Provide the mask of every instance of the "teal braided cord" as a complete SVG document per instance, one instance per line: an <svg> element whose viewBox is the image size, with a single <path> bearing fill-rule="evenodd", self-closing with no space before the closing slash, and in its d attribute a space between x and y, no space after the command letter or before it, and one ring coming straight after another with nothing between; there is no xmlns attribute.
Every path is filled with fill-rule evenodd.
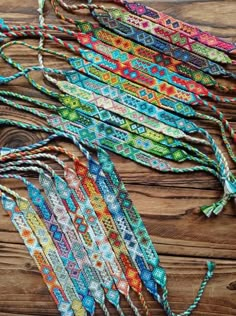
<svg viewBox="0 0 236 316"><path fill-rule="evenodd" d="M57 93L42 86L36 83L36 81L30 77L26 72L25 75L25 76L29 83L38 90L46 94L55 98L57 98L61 95ZM3 59L9 64L15 68L21 71L24 71L24 66L23 68L20 64L13 61L12 58L8 57L4 54L3 49L12 45L12 42L9 42L1 47L0 50L0 54Z"/></svg>
<svg viewBox="0 0 236 316"><path fill-rule="evenodd" d="M51 110L53 111L57 111L58 108L59 107L53 104L49 104L45 102L42 102L34 98L27 96L9 91L0 90L0 95L7 96L19 99L26 101L30 103L32 103L45 109Z"/></svg>
<svg viewBox="0 0 236 316"><path fill-rule="evenodd" d="M203 100L203 105L204 105L208 108L212 110L219 118L222 123L227 129L229 131L230 135L234 141L236 139L235 132L230 123L226 118L225 120L225 117L223 113L217 109L217 107L213 105L210 105L207 101ZM230 103L229 101L228 103Z"/></svg>
<svg viewBox="0 0 236 316"><path fill-rule="evenodd" d="M18 127L29 130L40 131L48 133L53 133L54 135L61 136L62 133L59 132L59 134L56 130L40 125L42 126L38 126L33 124L29 124L13 120L5 119L0 119L0 125L8 125Z"/></svg>
<svg viewBox="0 0 236 316"><path fill-rule="evenodd" d="M214 160L210 158L205 154L200 151L196 148L192 146L187 143L183 142L181 142L181 146L194 153L202 159L201 162L203 163L205 160L205 163L218 169L218 165L217 164ZM191 160L193 158L199 159L197 157L191 156ZM198 162L200 161L195 160Z"/></svg>
<svg viewBox="0 0 236 316"><path fill-rule="evenodd" d="M195 167L178 168L171 168L170 172L177 173L189 173L203 171L209 173L210 173L220 180L221 184L222 183L222 179L220 174L214 170L210 168L203 166L193 166Z"/></svg>
<svg viewBox="0 0 236 316"><path fill-rule="evenodd" d="M43 25L39 25L35 26L30 25L24 26L25 25L17 26L11 26L11 28L9 28L7 33L10 35L19 36L19 35L13 31L26 31L21 35L23 35L27 36L27 32L28 32L32 31L31 35L32 33L33 35L33 31L37 31L40 29L43 33L44 32L49 29L52 30L59 31L65 34L67 34L75 38L77 37L77 33L69 29L51 24L47 24L43 23ZM38 48L41 50L43 47Z"/></svg>
<svg viewBox="0 0 236 316"><path fill-rule="evenodd" d="M213 276L213 272L215 267L215 264L214 263L209 261L208 263L207 261L208 270L200 286L200 288L194 301L185 312L178 314L173 313L170 307L170 305L168 301L168 291L166 287L163 290L163 298L162 305L165 311L168 316L187 316L191 315L193 310L197 308L199 302L209 281Z"/></svg>
<svg viewBox="0 0 236 316"><path fill-rule="evenodd" d="M211 165L209 166L216 168L217 170L219 169L215 161L214 161L209 158L208 157L208 161L202 159L197 157L191 156L193 155L188 155L188 160L191 161L196 162L203 165L207 166Z"/></svg>
<svg viewBox="0 0 236 316"><path fill-rule="evenodd" d="M77 53L79 52L79 48L78 47L73 45L70 43L65 42L59 38L56 37L50 34L41 32L39 31L29 31L27 32L21 32L17 33L13 32L9 32L7 33L9 37L17 37L21 36L29 37L29 35L36 36L41 36L41 35L45 36L45 38L49 39L55 42L65 48L70 50L75 53ZM54 54L61 57L65 55L58 53L55 52ZM42 51L49 52L49 50L43 48ZM3 46L7 45L7 47L10 43L11 42L4 44ZM37 49L38 51L38 48Z"/></svg>
<svg viewBox="0 0 236 316"><path fill-rule="evenodd" d="M209 141L212 147L215 154L216 159L217 159L220 172L223 181L223 179L228 179L230 174L231 173L229 168L228 163L225 157L221 151L216 144L213 138L212 137L205 129L199 128L199 131L208 138Z"/></svg>
<svg viewBox="0 0 236 316"><path fill-rule="evenodd" d="M25 106L21 105L10 100L4 98L0 96L0 101L1 101L6 104L19 110L22 110L28 112L37 116L44 119L47 119L48 115L33 108L32 108Z"/></svg>
<svg viewBox="0 0 236 316"><path fill-rule="evenodd" d="M15 74L11 76L6 77L0 76L0 84L6 84L22 76L25 76L25 74L31 71L40 71L43 69L39 66L31 66L33 67L28 67L23 71L18 72ZM63 75L63 77L66 73L66 71L53 69L51 68L46 67L44 70L49 73L55 73L53 74Z"/></svg>
<svg viewBox="0 0 236 316"><path fill-rule="evenodd" d="M35 144L32 144L28 147L33 148L37 148L41 146L41 142L47 143L54 139L58 137L63 137L70 140L80 149L83 154L84 152L84 154L86 158L89 152L82 145L78 138L71 134L68 134L58 129L53 128L49 128L41 125L39 126L33 124L29 124L18 121L6 119L1 119L0 117L0 125L7 125L21 128L30 130L39 131L47 133L52 133L52 135L51 135L43 141L40 140L40 141ZM97 151L98 149L97 145L93 143L89 143L85 142L83 143L88 146L90 148Z"/></svg>
<svg viewBox="0 0 236 316"><path fill-rule="evenodd" d="M16 192L12 190L7 187L0 184L0 190L5 192L12 196L13 197L17 199L17 198L21 199L26 200L26 199L22 197ZM5 178L7 178L7 175L5 175ZM3 176L2 174L1 177Z"/></svg>
<svg viewBox="0 0 236 316"><path fill-rule="evenodd" d="M30 153L26 155L21 157L21 158L23 162L25 158L26 160L30 159L34 159L43 158L54 160L62 169L65 169L66 166L63 160L62 160L56 156L51 154L43 153L38 153L32 154ZM47 171L51 173L52 173L53 176L57 174L56 173L52 168L48 168ZM47 165L44 162L44 165L41 161L41 166ZM16 158L19 159L19 157ZM36 159L35 161L37 161ZM52 172L53 170L53 174Z"/></svg>
<svg viewBox="0 0 236 316"><path fill-rule="evenodd" d="M14 148L12 148L0 147L0 158L3 156L8 155L10 153L15 153L23 151L28 151L42 147L46 145L53 140L58 137L56 134L52 134L52 135L33 144L25 146ZM2 150L3 150L5 149L7 150L7 154L2 154L1 151Z"/></svg>
<svg viewBox="0 0 236 316"><path fill-rule="evenodd" d="M234 162L236 162L236 157L234 153L226 135L226 133L223 125L222 122L213 117L205 115L206 114L200 114L199 112L198 117L202 119L206 119L211 120L211 121L216 123L220 126L222 138L225 145L229 154L229 155ZM230 135L233 137L233 134Z"/></svg>

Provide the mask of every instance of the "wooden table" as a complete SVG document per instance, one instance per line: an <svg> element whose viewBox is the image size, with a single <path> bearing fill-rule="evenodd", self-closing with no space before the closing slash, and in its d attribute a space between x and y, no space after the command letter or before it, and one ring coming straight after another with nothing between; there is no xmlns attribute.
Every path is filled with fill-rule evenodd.
<svg viewBox="0 0 236 316"><path fill-rule="evenodd" d="M192 303L204 274L206 260L214 260L217 264L214 277L209 284L197 310L193 314L197 316L223 316L236 315L236 212L236 205L231 201L221 215L216 218L207 219L199 213L199 206L210 204L219 199L222 193L222 188L216 179L204 173L190 174L179 176L158 173L116 156L111 155L146 225L152 239L160 255L161 263L167 272L171 306L175 312L182 312ZM9 218L1 208L0 213L0 316L32 315L43 316L59 315L48 292L34 263L31 259L21 239L11 223ZM230 41L236 41L235 17L236 13L236 0L209 1L205 0L178 0L142 1L169 14L200 26L204 29ZM29 0L20 1L10 0L0 2L0 15L8 24L37 24L37 1ZM5 127L0 129L0 145L16 147L35 142L46 136L41 133L33 133L11 127ZM20 46L5 50L11 57L25 65L37 64L37 54L28 49ZM1 104L0 117L17 119L24 121L38 122L38 118L10 108ZM13 91L20 92L43 99L45 97L31 88L24 79L17 79L6 87ZM225 105L221 108L236 129L236 112L233 105ZM159 305L147 294L147 299L154 316L164 315ZM25 189L20 182L0 180L2 184L7 184L21 194L25 196ZM214 125L202 121L200 125L208 128L221 147L219 132ZM48 0L45 11L47 23L60 23L56 20ZM0 75L12 75L15 71L0 60ZM65 62L45 56L47 66L65 66ZM127 316L132 315L126 303L122 301L122 306ZM47 42L46 47L57 48L54 44ZM74 146L66 145L72 151L78 153ZM30 179L37 184L36 176L32 174ZM33 76L40 81L42 75L38 73ZM231 169L235 171L234 164L230 162ZM27 41L37 45L37 40ZM98 308L96 315L103 315ZM111 313L117 313L110 307ZM55 143L65 145L62 141ZM53 165L59 171L59 166Z"/></svg>

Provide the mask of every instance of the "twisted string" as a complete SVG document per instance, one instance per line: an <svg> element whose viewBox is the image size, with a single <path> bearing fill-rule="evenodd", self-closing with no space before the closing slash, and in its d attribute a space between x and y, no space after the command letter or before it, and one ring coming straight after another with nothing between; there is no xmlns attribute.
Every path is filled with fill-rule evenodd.
<svg viewBox="0 0 236 316"><path fill-rule="evenodd" d="M38 58L39 64L43 71L44 76L45 75L44 70L45 67L44 66L43 58L41 50L43 49L44 45L44 37L43 35L41 36L40 37L38 49ZM39 26L42 27L43 27L45 19L44 21L44 17L43 10L44 8L45 0L38 0L38 2L39 6L37 12L38 10L39 16Z"/></svg>
<svg viewBox="0 0 236 316"><path fill-rule="evenodd" d="M16 199L20 199L25 202L27 202L27 199L23 197L22 197L16 192L8 188L7 187L0 184L0 194L2 194L1 190L2 191L3 191L14 197ZM0 175L0 178L7 178L7 175Z"/></svg>
<svg viewBox="0 0 236 316"><path fill-rule="evenodd" d="M193 310L197 308L199 302L209 281L213 276L215 265L213 262L207 262L208 270L200 286L200 288L194 301L194 302L185 312L178 314L173 313L171 309L170 305L168 301L168 291L166 287L163 289L163 293L162 298L163 298L162 305L165 311L168 316L188 316L192 314Z"/></svg>
<svg viewBox="0 0 236 316"><path fill-rule="evenodd" d="M32 166L26 167L20 167L16 165L14 166L9 166L11 165L5 167L1 167L0 169L0 173L2 173L12 171L21 171L25 172L32 171L38 173L43 172L45 171L41 168L36 167ZM22 180L25 185L29 185L30 183L27 179L21 176L13 174L10 174L9 176L18 180ZM31 161L28 162L32 163ZM18 163L16 162L15 162L16 164Z"/></svg>
<svg viewBox="0 0 236 316"><path fill-rule="evenodd" d="M26 101L30 103L34 103L36 105L45 109L51 110L53 111L57 111L58 107L58 106L44 102L42 102L37 99L20 94L10 91L8 91L0 90L0 95L11 97L12 97Z"/></svg>
<svg viewBox="0 0 236 316"><path fill-rule="evenodd" d="M47 119L48 115L33 108L27 107L14 102L0 96L0 101L1 101L6 104L19 110L23 110L30 113L35 115L41 118L46 119Z"/></svg>
<svg viewBox="0 0 236 316"><path fill-rule="evenodd" d="M226 135L225 130L223 125L220 121L213 117L209 116L207 116L207 119L212 121L220 126L222 138L224 143L231 158L235 163L236 161L236 157L234 153ZM206 117L206 115L200 113L198 114L199 118L205 119ZM235 138L234 130L232 135L233 138L233 134Z"/></svg>
<svg viewBox="0 0 236 316"><path fill-rule="evenodd" d="M140 316L140 314L137 308L132 301L132 298L131 300L129 293L126 297L126 299L128 302L135 315L136 316Z"/></svg>
<svg viewBox="0 0 236 316"><path fill-rule="evenodd" d="M119 304L116 306L116 308L120 316L125 316L125 315L122 310Z"/></svg>
<svg viewBox="0 0 236 316"><path fill-rule="evenodd" d="M28 67L23 70L25 71L21 71L11 76L6 77L0 76L0 85L2 84L6 84L13 80L14 80L22 76L25 76L26 73L32 71L37 71L41 70L41 67L39 66L31 66L33 67ZM44 71L48 71L46 72L51 73L62 75L65 75L67 73L66 71L58 70L46 67L45 69L44 67Z"/></svg>
<svg viewBox="0 0 236 316"><path fill-rule="evenodd" d="M33 165L37 165L45 169L46 170L54 177L56 176L56 172L48 165L38 160L31 160L29 159L45 158L55 160L64 170L65 166L64 162L55 156L49 154L39 153L40 154L35 154L25 155L24 157L18 158L19 160L12 162L7 162L3 165L6 166L19 166L23 164Z"/></svg>
<svg viewBox="0 0 236 316"><path fill-rule="evenodd" d="M147 316L151 316L151 313L144 297L142 293L139 293L139 299L145 311L145 315Z"/></svg>

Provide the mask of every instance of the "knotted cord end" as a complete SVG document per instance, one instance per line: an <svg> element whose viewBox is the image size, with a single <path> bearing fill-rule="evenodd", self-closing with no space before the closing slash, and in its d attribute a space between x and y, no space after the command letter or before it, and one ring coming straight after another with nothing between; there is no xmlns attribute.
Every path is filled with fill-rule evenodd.
<svg viewBox="0 0 236 316"><path fill-rule="evenodd" d="M208 261L207 264L208 272L207 270L207 275L210 280L213 276L216 264L214 262L210 261Z"/></svg>
<svg viewBox="0 0 236 316"><path fill-rule="evenodd" d="M220 214L228 202L232 197L236 197L236 183L234 179L233 182L232 182L228 180L225 181L224 190L225 192L223 198L217 202L216 202L209 206L205 206L201 207L201 211L208 217L210 217L213 213L216 215Z"/></svg>
<svg viewBox="0 0 236 316"><path fill-rule="evenodd" d="M232 196L231 194L227 194L229 195L225 195L222 199L215 203L209 206L205 206L201 207L201 210L208 218L213 214L217 215L221 213L223 210L225 206Z"/></svg>
<svg viewBox="0 0 236 316"><path fill-rule="evenodd" d="M207 206L203 206L200 208L201 212L202 212L209 218L212 214L218 205L216 204L219 202L215 203L211 205Z"/></svg>
<svg viewBox="0 0 236 316"><path fill-rule="evenodd" d="M0 28L2 31L6 31L10 29L8 27L7 25L4 20L5 19L0 18Z"/></svg>

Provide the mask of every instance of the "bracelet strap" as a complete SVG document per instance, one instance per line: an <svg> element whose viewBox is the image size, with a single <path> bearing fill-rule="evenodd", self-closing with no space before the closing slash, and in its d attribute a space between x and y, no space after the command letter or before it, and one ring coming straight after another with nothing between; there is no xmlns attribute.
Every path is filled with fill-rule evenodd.
<svg viewBox="0 0 236 316"><path fill-rule="evenodd" d="M231 64L233 63L232 59L225 53L214 48L211 48L205 45L194 40L189 38L182 33L178 31L171 30L161 25L155 23L150 20L144 18L140 16L134 15L130 13L125 10L121 10L117 8L111 9L110 7L109 13L113 18L118 19L129 24L141 29L146 32L155 36L161 39L160 43L163 43L162 39L168 43L171 50L176 49L176 46L181 48L176 50L176 53L181 54L185 54L186 58L188 62L192 62L194 58L199 58L198 63L198 67L200 63L207 65L208 60L218 63Z"/></svg>
<svg viewBox="0 0 236 316"><path fill-rule="evenodd" d="M207 87L214 87L220 91L229 92L235 92L236 86L228 86L223 85L216 80L211 76L209 74L205 73L198 69L176 59L164 54L162 54L157 51L133 41L131 35L129 38L125 38L119 35L113 30L106 29L97 24L92 23L87 21L76 21L76 25L79 30L84 33L89 34L100 40L105 43L111 45L116 48L118 48L125 52L127 52L141 59L155 64L169 71L177 73L182 76L181 79L183 78L187 79L188 78L201 85Z"/></svg>
<svg viewBox="0 0 236 316"><path fill-rule="evenodd" d="M101 14L96 14L96 18L100 24L112 30L122 36L127 37L147 47L165 54L178 59L183 62L186 62L192 66L203 71L210 75L219 76L219 75L229 77L234 79L236 75L226 70L219 65L213 62L205 60L196 55L196 61L195 56L191 58L189 53L179 48L176 50L180 53L177 55L175 51L176 49L169 44L157 38L151 34L146 33L136 27L133 26L122 21L122 17L123 16L119 17L121 20L116 19L109 14L105 13ZM188 58L184 59L185 53Z"/></svg>
<svg viewBox="0 0 236 316"><path fill-rule="evenodd" d="M68 300L63 288L60 284L56 275L54 272L53 267L49 262L42 248L38 242L37 238L20 210L17 206L15 201L4 193L1 193L1 202L4 209L9 215L13 224L19 233L24 242L27 249L31 256L34 260L52 297L56 304L58 309L63 316L73 316L74 314L71 308L71 305ZM8 194L12 193L15 195L11 190L7 189ZM3 188L1 185L1 189L3 192Z"/></svg>
<svg viewBox="0 0 236 316"><path fill-rule="evenodd" d="M184 35L188 38L195 40L210 47L212 47L226 52L235 54L236 46L234 43L225 42L225 41L207 32L202 30L195 26L182 21L177 19L162 12L158 11L143 4L142 3L132 2L124 0L114 0L115 3L123 4L128 10L136 15L145 17L150 20L171 30L178 32L183 36Z"/></svg>

